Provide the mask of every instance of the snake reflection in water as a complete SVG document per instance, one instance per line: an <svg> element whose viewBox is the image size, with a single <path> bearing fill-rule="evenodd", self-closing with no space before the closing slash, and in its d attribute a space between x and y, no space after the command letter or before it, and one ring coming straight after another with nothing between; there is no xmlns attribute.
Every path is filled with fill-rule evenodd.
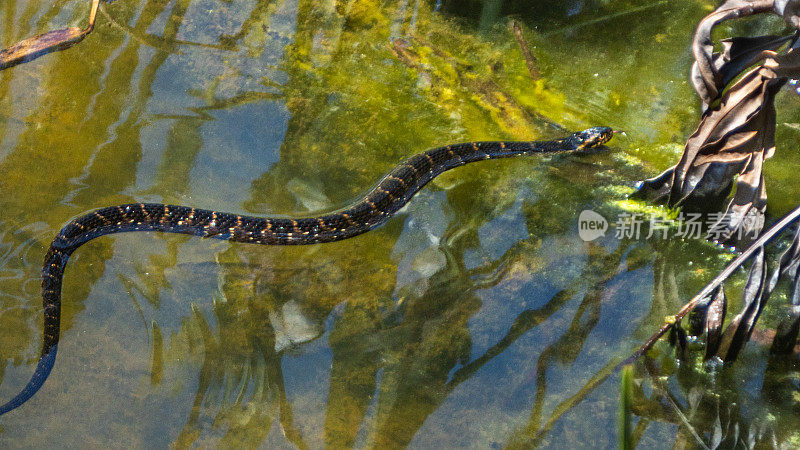
<svg viewBox="0 0 800 450"><path fill-rule="evenodd" d="M34 395L47 379L55 362L60 332L61 289L64 270L69 257L80 246L90 240L108 234L133 231L157 231L218 238L238 242L272 245L303 245L343 240L368 231L383 224L408 202L421 188L438 175L450 169L476 161L532 154L552 154L578 152L595 148L609 141L614 134L610 127L594 127L557 140L530 142L478 142L450 145L429 150L401 162L359 201L337 212L310 218L260 218L164 204L130 204L103 208L74 219L63 228L52 243L45 257L42 272L44 322L42 351L36 370L25 388L11 400L0 407L0 415L19 407Z"/></svg>

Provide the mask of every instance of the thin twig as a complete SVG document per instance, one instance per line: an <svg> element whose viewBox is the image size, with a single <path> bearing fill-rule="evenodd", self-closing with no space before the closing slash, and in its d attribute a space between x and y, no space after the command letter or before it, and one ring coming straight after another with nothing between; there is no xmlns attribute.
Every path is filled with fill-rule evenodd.
<svg viewBox="0 0 800 450"><path fill-rule="evenodd" d="M541 78L541 75L537 67L537 60L532 54L524 37L522 28L518 21L512 19L511 24L511 29L519 45L527 66L530 75L533 80L537 80Z"/></svg>
<svg viewBox="0 0 800 450"><path fill-rule="evenodd" d="M84 28L73 27L55 30L28 38L14 44L4 49L0 49L0 70L8 69L22 63L27 62L52 52L69 48L81 41L93 30L100 0L92 0L88 27Z"/></svg>
<svg viewBox="0 0 800 450"><path fill-rule="evenodd" d="M668 390L659 379L657 375L652 372L652 367L648 367L648 374L653 381L653 388L659 390L660 394L668 403L685 427L695 439L699 447L708 450L710 449L699 435L694 427L673 398Z"/></svg>

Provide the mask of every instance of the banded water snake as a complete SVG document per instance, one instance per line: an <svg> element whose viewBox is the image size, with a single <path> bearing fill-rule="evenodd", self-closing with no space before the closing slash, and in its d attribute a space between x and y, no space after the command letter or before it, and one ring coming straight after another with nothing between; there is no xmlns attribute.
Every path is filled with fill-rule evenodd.
<svg viewBox="0 0 800 450"><path fill-rule="evenodd" d="M64 270L69 257L80 246L90 240L104 235L132 231L158 231L224 239L236 242L253 243L268 245L302 245L343 240L368 231L383 224L400 209L425 185L435 177L445 171L471 162L530 154L548 154L574 152L595 148L609 141L614 133L609 127L594 127L557 140L536 142L478 142L458 144L432 149L414 156L400 163L381 180L362 200L334 213L310 218L260 218L164 204L132 204L107 207L89 213L72 220L60 231L46 254L42 271L44 318L43 343L40 359L32 377L24 389L10 401L0 407L0 415L20 406L34 395L46 380L55 362L60 332L61 288Z"/></svg>

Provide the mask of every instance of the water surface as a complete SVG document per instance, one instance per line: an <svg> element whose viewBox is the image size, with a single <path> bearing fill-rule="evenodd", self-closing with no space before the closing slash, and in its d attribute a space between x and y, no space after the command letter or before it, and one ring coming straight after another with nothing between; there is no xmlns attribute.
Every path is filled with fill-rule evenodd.
<svg viewBox="0 0 800 450"><path fill-rule="evenodd" d="M343 242L303 247L264 247L153 233L133 233L100 238L81 247L70 260L64 279L61 351L50 379L33 399L0 419L0 442L15 446L241 446L266 448L616 446L617 376L593 385L716 274L730 253L699 240L617 239L613 230L593 244L580 240L576 219L583 209L599 211L614 221L635 181L673 164L697 121L700 106L688 83L690 37L698 20L714 7L711 1L535 2L192 0L121 0L102 4L96 30L81 44L0 73L0 399L10 399L26 382L36 364L41 338L40 262L50 241L65 222L94 208L129 202L164 202L244 214L295 216L345 207L401 159L431 147L469 140L553 139L594 125L611 125L629 133L612 141L608 153L581 157L524 158L477 163L440 176L383 228ZM717 415L746 431L797 444L797 409L781 382L767 383L765 347L750 345L741 363L719 378L677 377L667 347L660 348L665 380L679 404L707 408L712 397L720 414L690 416L692 426L654 408L635 411L640 446L669 448L676 439L696 446L689 429L711 442ZM89 1L4 0L0 13L0 42L3 47L31 35L86 22ZM783 214L800 194L790 168L799 156L786 150L800 129L795 96L779 96L778 155L768 166L771 217ZM509 24L519 20L542 78L532 79ZM750 32L777 27L775 21L753 21L734 31ZM793 362L785 363L778 374L793 374ZM648 380L642 396L657 397Z"/></svg>

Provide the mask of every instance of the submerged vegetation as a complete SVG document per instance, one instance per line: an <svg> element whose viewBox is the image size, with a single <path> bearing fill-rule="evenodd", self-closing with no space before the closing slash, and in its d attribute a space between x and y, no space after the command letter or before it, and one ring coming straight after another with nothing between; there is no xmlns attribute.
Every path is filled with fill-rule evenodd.
<svg viewBox="0 0 800 450"><path fill-rule="evenodd" d="M344 242L306 248L268 248L152 234L98 239L78 250L65 277L62 354L48 384L28 405L0 418L0 440L35 445L92 443L117 445L354 447L449 446L607 446L617 442L656 448L677 441L690 446L755 445L796 446L800 439L795 356L767 356L774 335L786 353L800 315L787 322L766 300L782 273L797 284L796 240L772 273L761 249L749 276L732 270L726 289L743 292L743 316L719 338L728 302L719 288L695 321L706 331L706 341L690 339L675 317L664 327L679 350L676 358L666 342L656 343L624 381L623 427L618 424L619 365L733 258L732 252L701 239L659 239L660 233L615 237L614 216L678 213L627 198L635 181L674 162L701 109L706 110L677 167L644 187L671 207L724 202L737 179L730 210L781 216L800 196L794 182L774 183L767 206L764 179L792 180L795 155L778 150L773 168L760 164L800 129L795 98L778 93L794 37L725 41L715 54L703 27L691 54L686 46L699 20L748 3L697 0L528 2L468 1L278 1L122 0L102 4L86 29L87 2L7 1L0 10L2 47L56 29L71 47L0 72L0 351L0 400L12 397L34 368L40 341L39 261L53 236L67 220L96 207L139 201L165 202L258 215L307 214L347 205L403 157L454 141L550 139L597 124L627 130L608 155L478 163L439 177L383 228ZM584 243L576 231L580 211L592 210L613 222L605 237ZM787 35L784 23L758 19L722 26L725 35ZM704 366L701 344L718 341L737 364ZM785 16L790 24L794 2L775 1ZM727 114L749 119L743 124L718 119ZM766 48L784 53L756 60ZM693 57L699 62L690 83L688 71ZM743 221L725 224L733 237ZM692 83L706 105L695 101Z"/></svg>

